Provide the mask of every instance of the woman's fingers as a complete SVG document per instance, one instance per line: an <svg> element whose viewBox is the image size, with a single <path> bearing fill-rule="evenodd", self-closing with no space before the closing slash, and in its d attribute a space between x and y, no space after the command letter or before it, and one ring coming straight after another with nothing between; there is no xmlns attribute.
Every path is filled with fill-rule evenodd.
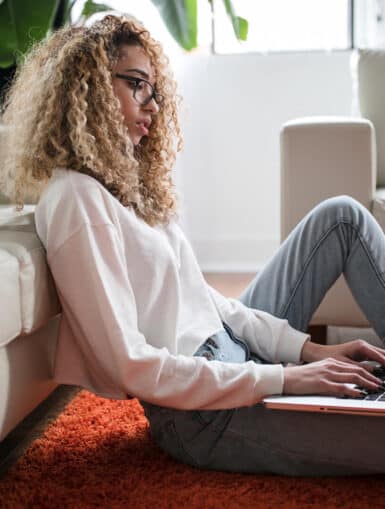
<svg viewBox="0 0 385 509"><path fill-rule="evenodd" d="M328 358L320 361L299 366L289 367L284 367L284 381L283 392L289 394L329 394L339 396L347 395L353 397L360 397L360 388L373 392L383 389L382 381L364 368L351 361L347 362L332 358Z"/></svg>
<svg viewBox="0 0 385 509"><path fill-rule="evenodd" d="M342 383L346 383L355 384L356 386L365 388L371 391L378 391L382 386L382 382L379 383L377 379L374 381L358 373L346 372L337 372L334 377L334 381Z"/></svg>
<svg viewBox="0 0 385 509"><path fill-rule="evenodd" d="M378 362L383 365L385 365L385 350L381 348L373 346L374 345L368 345L370 348L370 355L371 355L370 359Z"/></svg>
<svg viewBox="0 0 385 509"><path fill-rule="evenodd" d="M362 391L359 389L347 384L338 383L330 382L328 385L328 390L320 394L342 397L346 396L354 398L362 397L363 395Z"/></svg>
<svg viewBox="0 0 385 509"><path fill-rule="evenodd" d="M366 361L368 360L377 362L384 366L385 366L385 349L380 347L374 346L363 340L359 339L336 345L316 345L309 341L305 342L301 356L301 360L308 362L316 362L328 358L340 359L345 362L354 362L357 364L361 361ZM364 365L364 369L369 372L373 370L370 365Z"/></svg>
<svg viewBox="0 0 385 509"><path fill-rule="evenodd" d="M356 360L360 360L369 359L380 363L385 365L385 349L378 347L374 346L363 340L359 339L349 343L351 350L349 357Z"/></svg>
<svg viewBox="0 0 385 509"><path fill-rule="evenodd" d="M354 362L349 359L343 360L339 360L335 360L336 364L336 368L338 372L343 374L350 378L350 383L355 383L359 386L361 381L367 381L368 383L377 385L382 385L382 380L373 374L358 363Z"/></svg>

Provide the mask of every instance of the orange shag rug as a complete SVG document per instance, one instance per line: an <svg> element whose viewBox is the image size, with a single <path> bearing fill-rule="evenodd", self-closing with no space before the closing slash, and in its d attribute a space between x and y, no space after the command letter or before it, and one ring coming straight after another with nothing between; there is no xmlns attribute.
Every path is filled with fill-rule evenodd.
<svg viewBox="0 0 385 509"><path fill-rule="evenodd" d="M204 471L178 463L160 450L150 438L148 424L138 400L106 400L83 390L71 401L60 415L31 446L0 482L0 508L5 509L39 509L52 508L65 509L106 508L110 509L165 508L277 508L291 509L304 508L339 508L360 509L385 507L385 476L378 476L326 478L294 478L272 475L235 474L212 471Z"/></svg>

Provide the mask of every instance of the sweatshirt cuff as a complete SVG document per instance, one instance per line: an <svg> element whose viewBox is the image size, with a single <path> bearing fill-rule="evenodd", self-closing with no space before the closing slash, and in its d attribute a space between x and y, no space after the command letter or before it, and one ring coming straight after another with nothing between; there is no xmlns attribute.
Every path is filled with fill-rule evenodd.
<svg viewBox="0 0 385 509"><path fill-rule="evenodd" d="M266 396L276 394L282 394L284 381L284 377L283 366L280 364L274 364L264 365L253 363L255 367L256 380L255 389L255 401L252 403L256 403Z"/></svg>
<svg viewBox="0 0 385 509"><path fill-rule="evenodd" d="M297 330L287 324L287 328L282 334L281 338L278 344L276 353L276 357L279 362L287 362L300 363L300 357L303 346L306 340L310 339L310 335Z"/></svg>

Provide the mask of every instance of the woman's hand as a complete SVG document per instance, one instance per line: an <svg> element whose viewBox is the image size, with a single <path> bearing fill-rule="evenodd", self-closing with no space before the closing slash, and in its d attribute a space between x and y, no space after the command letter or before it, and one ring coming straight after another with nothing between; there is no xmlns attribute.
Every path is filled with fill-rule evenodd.
<svg viewBox="0 0 385 509"><path fill-rule="evenodd" d="M385 350L374 346L362 340L355 340L343 344L335 345L321 345L307 341L304 345L301 354L301 360L310 364L284 368L284 385L283 392L287 394L323 394L341 396L345 395L353 397L361 396L360 390L347 384L355 384L360 387L364 387L370 391L375 391L383 388L381 380L374 376L371 372L373 368L369 365L359 361L368 360L376 361L385 366Z"/></svg>
<svg viewBox="0 0 385 509"><path fill-rule="evenodd" d="M358 398L361 394L360 390L348 384L354 384L372 391L378 391L382 387L382 381L376 377L363 367L331 358L327 358L322 360L303 365L284 367L284 381L283 394L317 394L341 396L345 395Z"/></svg>
<svg viewBox="0 0 385 509"><path fill-rule="evenodd" d="M366 360L376 361L385 366L385 349L374 346L363 340L358 339L346 343L335 345L322 345L314 343L308 340L304 345L301 354L301 360L305 362L315 362L327 358L331 358L356 365L361 365L361 361ZM370 365L364 365L368 371L372 369Z"/></svg>

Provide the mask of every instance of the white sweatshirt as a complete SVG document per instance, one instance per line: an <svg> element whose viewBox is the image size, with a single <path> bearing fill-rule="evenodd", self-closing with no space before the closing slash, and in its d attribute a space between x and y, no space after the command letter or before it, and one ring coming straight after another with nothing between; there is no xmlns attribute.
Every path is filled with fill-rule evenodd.
<svg viewBox="0 0 385 509"><path fill-rule="evenodd" d="M248 308L235 299L227 299L205 282L191 247L177 223L173 220L166 226L151 227L129 208L125 207L94 178L71 170L56 168L35 209L36 230L47 252L47 258L63 309L55 358L54 379L59 383L78 385L104 397L123 399L131 396L163 406L185 409L218 409L252 405L266 395L282 393L283 384L283 366L277 362L298 362L303 344L309 336L292 328L288 322L261 311ZM251 361L244 363L226 363L193 356L198 347L211 335L222 329L222 320L247 342L250 349L273 364L260 365Z"/></svg>

